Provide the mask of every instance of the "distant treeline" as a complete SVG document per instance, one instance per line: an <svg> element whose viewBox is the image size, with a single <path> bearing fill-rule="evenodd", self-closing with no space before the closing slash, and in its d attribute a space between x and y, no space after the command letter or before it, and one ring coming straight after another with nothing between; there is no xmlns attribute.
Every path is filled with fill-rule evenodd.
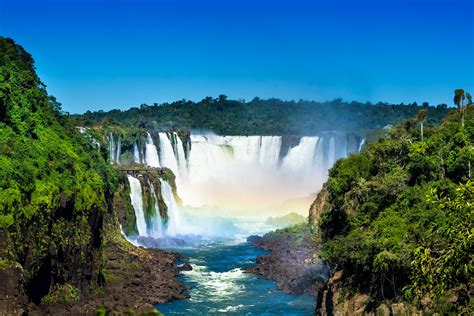
<svg viewBox="0 0 474 316"><path fill-rule="evenodd" d="M229 100L225 95L221 95L217 98L207 97L199 102L194 102L185 100L168 103L148 105L143 103L139 108L134 107L125 111L118 110L90 112L80 115L74 115L77 125L88 126L99 124L104 125L124 124L145 128L164 130L179 128L206 130L225 135L313 135L323 131L340 131L356 133L381 128L387 125L400 123L414 117L421 108L426 108L428 113L427 123L437 125L448 112L447 104L432 106L425 102L421 106L416 103L402 104L346 102L341 99L326 102L304 101L284 101L277 99L265 99L255 98L249 102L241 100Z"/></svg>

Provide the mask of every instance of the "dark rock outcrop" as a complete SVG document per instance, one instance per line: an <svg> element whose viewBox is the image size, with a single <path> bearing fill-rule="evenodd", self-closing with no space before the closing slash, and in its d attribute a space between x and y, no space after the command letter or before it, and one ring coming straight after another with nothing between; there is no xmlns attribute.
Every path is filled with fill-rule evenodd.
<svg viewBox="0 0 474 316"><path fill-rule="evenodd" d="M247 238L247 242L251 243L254 247L259 247L259 243L261 242L263 238L260 236L256 235L252 235L248 237Z"/></svg>
<svg viewBox="0 0 474 316"><path fill-rule="evenodd" d="M148 249L132 246L109 221L104 228L112 229L106 233L106 244L104 248L103 258L99 276L101 284L91 287L90 293L81 295L78 301L53 303L29 304L28 312L32 314L51 315L65 314L82 315L94 315L98 309L115 314L123 314L131 311L135 313L150 312L154 309L153 304L158 304L174 299L180 299L189 297L186 293L187 287L176 279L180 271L176 264L177 260L181 259L181 255L156 249Z"/></svg>
<svg viewBox="0 0 474 316"><path fill-rule="evenodd" d="M250 271L257 274L276 281L278 285L283 291L288 293L317 295L324 282L327 277L328 271L327 267L318 259L319 246L313 242L309 229L306 225L300 225L297 230L295 227L280 230L267 234L262 238L258 238L253 236L249 239L255 247L270 251L270 253L262 256L257 257L255 268L251 268Z"/></svg>

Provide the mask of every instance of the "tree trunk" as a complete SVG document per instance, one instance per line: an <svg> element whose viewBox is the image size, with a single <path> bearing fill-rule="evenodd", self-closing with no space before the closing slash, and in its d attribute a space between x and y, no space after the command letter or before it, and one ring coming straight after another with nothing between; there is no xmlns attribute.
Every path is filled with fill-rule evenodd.
<svg viewBox="0 0 474 316"><path fill-rule="evenodd" d="M471 163L469 160L468 165L468 179L472 178L471 177Z"/></svg>

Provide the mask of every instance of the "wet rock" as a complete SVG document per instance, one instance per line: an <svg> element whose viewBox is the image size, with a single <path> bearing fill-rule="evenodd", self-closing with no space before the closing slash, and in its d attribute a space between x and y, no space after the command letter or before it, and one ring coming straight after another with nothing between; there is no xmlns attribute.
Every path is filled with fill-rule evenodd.
<svg viewBox="0 0 474 316"><path fill-rule="evenodd" d="M329 274L329 269L318 258L319 245L312 240L309 227L302 225L300 231L296 232L290 229L285 229L279 230L274 233L270 233L262 237L256 236L250 236L247 240L252 243L255 247L270 251L270 253L262 256L258 256L256 260L256 267L249 269L250 272L257 274L276 281L279 287L285 292L299 294L308 294L316 296L319 290L323 285Z"/></svg>
<svg viewBox="0 0 474 316"><path fill-rule="evenodd" d="M192 266L188 263L186 263L178 267L179 271L190 271L192 270Z"/></svg>
<svg viewBox="0 0 474 316"><path fill-rule="evenodd" d="M247 242L251 243L254 247L255 246L262 240L262 237L257 235L252 235L248 237L247 238Z"/></svg>

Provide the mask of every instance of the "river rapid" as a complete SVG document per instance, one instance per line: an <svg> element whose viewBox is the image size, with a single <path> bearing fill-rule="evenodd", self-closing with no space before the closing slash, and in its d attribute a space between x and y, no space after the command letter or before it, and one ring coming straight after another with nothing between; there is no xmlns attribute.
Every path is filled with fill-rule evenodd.
<svg viewBox="0 0 474 316"><path fill-rule="evenodd" d="M246 268L255 265L256 257L265 253L265 251L256 249L242 237L228 240L212 240L187 247L171 248L170 250L177 251L188 258L187 262L193 267L192 271L183 272L181 279L185 284L191 287L189 293L191 297L188 299L172 301L162 305L156 305L157 309L166 315L306 315L313 315L315 306L315 298L308 295L294 295L284 293L277 288L276 283L245 272Z"/></svg>

